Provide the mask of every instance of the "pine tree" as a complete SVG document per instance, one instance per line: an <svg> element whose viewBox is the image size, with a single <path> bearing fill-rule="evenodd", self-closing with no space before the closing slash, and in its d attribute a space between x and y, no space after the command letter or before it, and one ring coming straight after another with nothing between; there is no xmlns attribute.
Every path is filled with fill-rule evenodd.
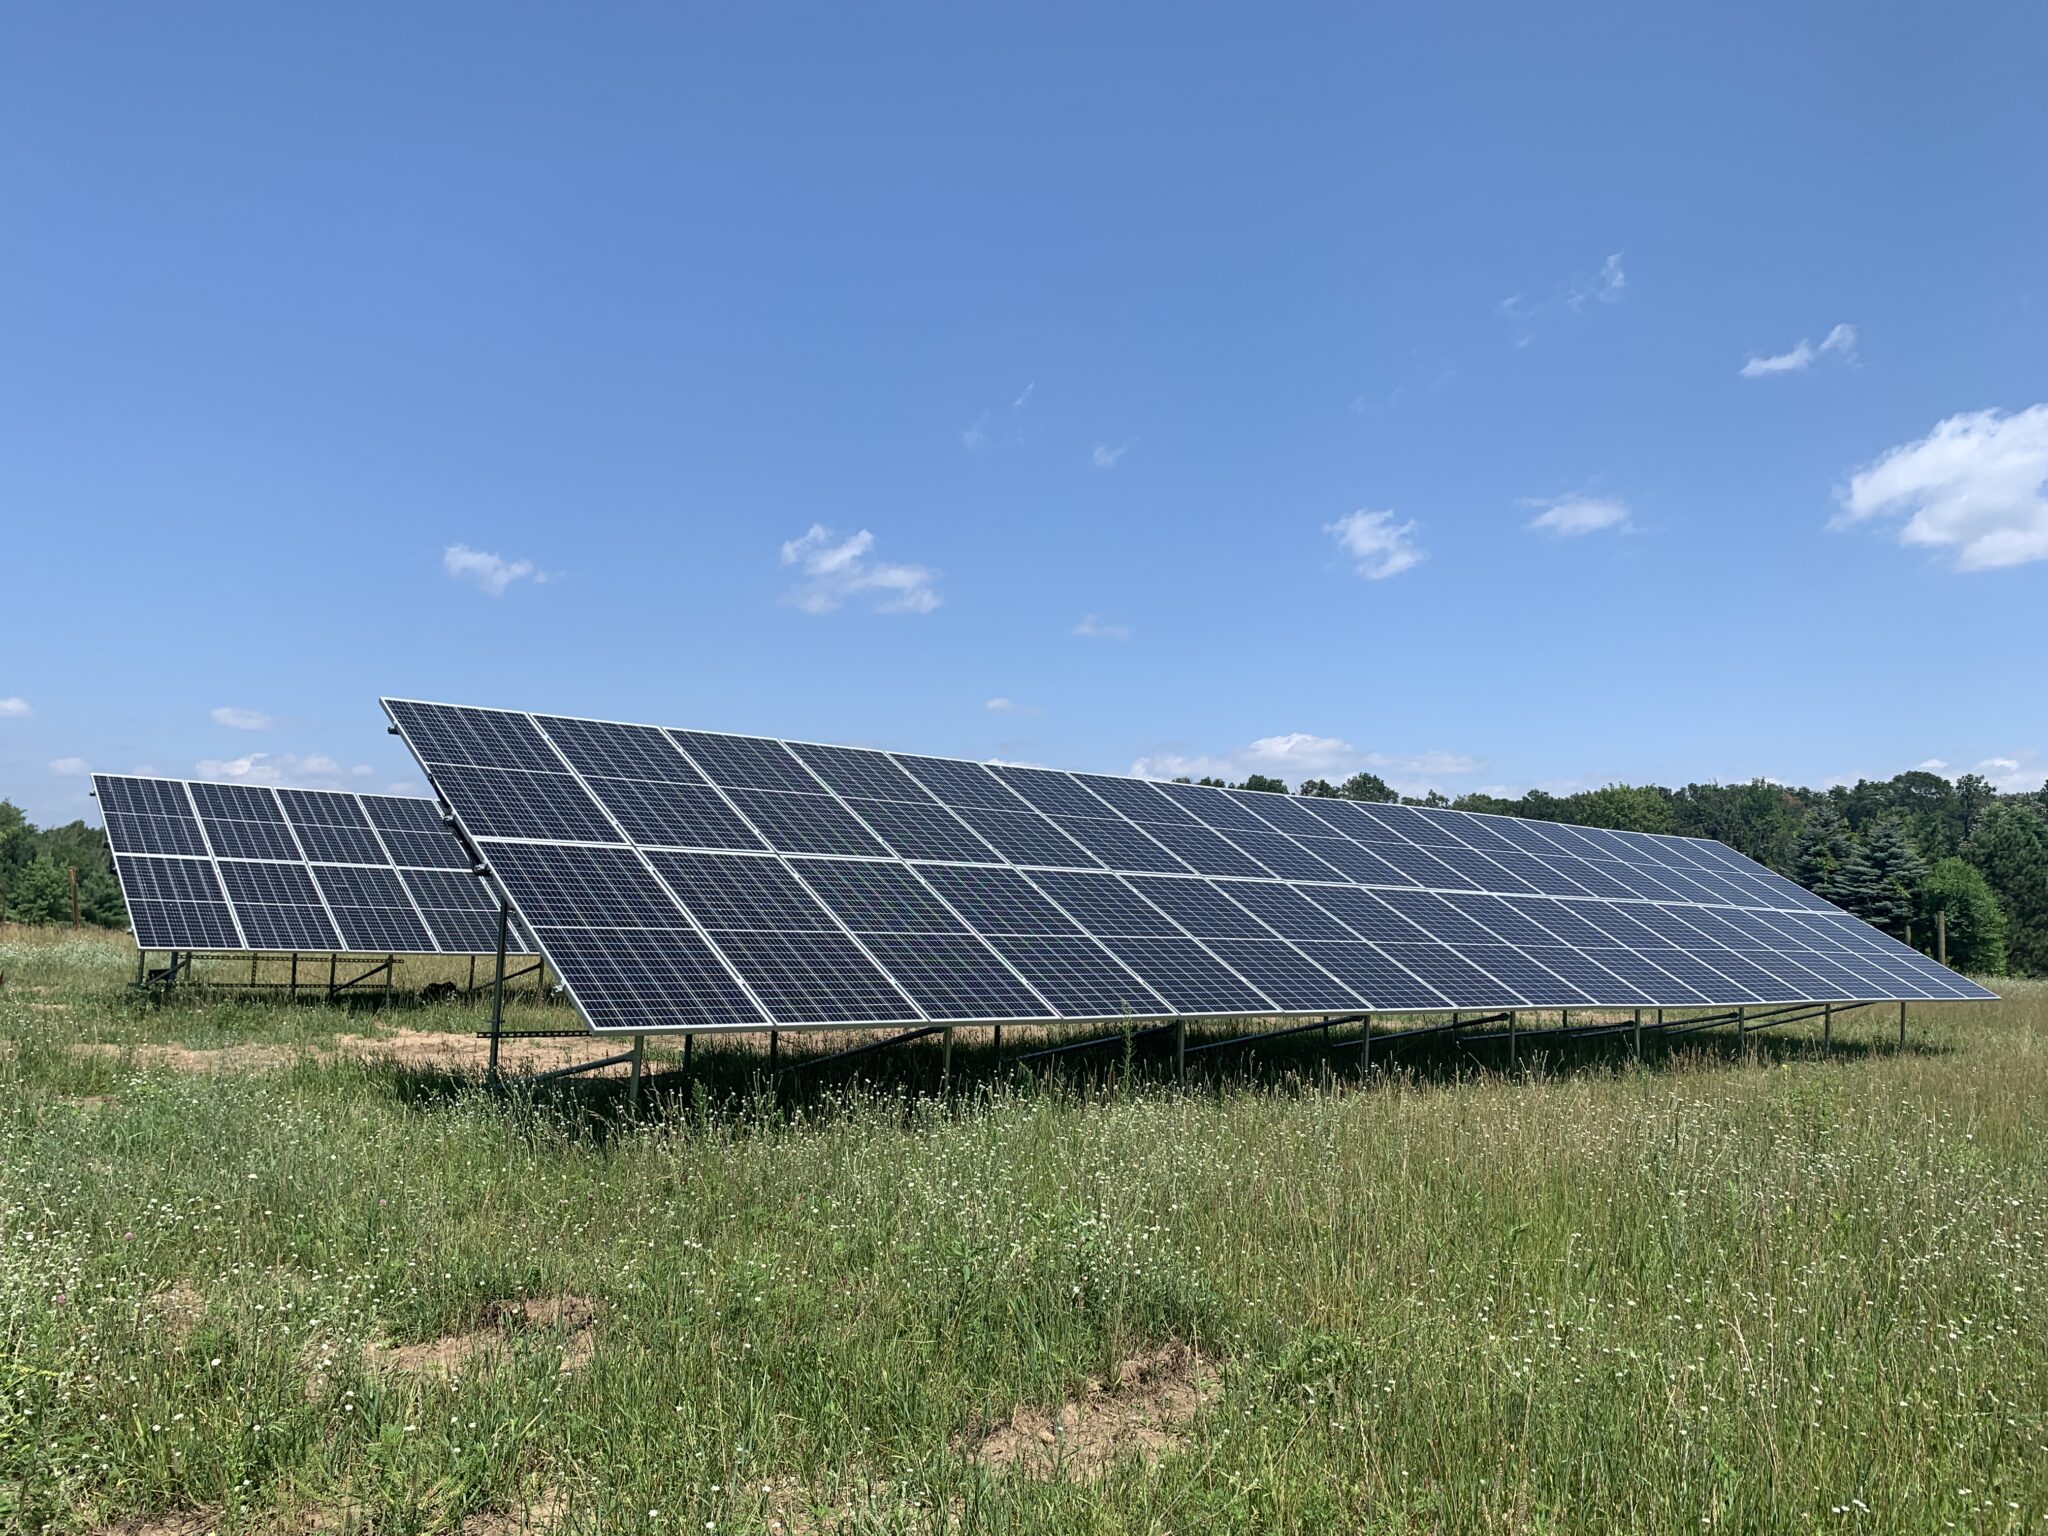
<svg viewBox="0 0 2048 1536"><path fill-rule="evenodd" d="M1794 851L1791 875L1796 882L1823 899L1843 906L1839 871L1852 852L1847 831L1839 814L1831 805L1821 801L1809 810Z"/></svg>
<svg viewBox="0 0 2048 1536"><path fill-rule="evenodd" d="M1840 895L1828 897L1875 926L1901 936L1915 911L1915 893L1926 878L1925 866L1914 849L1900 819L1895 815L1881 819L1836 871Z"/></svg>

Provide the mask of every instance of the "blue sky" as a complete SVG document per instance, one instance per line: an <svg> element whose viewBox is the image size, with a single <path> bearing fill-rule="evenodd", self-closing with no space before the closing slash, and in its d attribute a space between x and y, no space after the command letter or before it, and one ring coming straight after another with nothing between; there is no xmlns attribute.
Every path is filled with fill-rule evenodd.
<svg viewBox="0 0 2048 1536"><path fill-rule="evenodd" d="M421 788L375 704L386 693L1115 770L1332 773L1369 766L1409 789L1887 775L1930 760L2034 788L2048 775L2041 610L2048 593L2048 96L2039 87L2048 19L2027 6L1577 9L884 7L16 7L0 30L0 475L0 791L42 821L89 813L84 768Z"/></svg>

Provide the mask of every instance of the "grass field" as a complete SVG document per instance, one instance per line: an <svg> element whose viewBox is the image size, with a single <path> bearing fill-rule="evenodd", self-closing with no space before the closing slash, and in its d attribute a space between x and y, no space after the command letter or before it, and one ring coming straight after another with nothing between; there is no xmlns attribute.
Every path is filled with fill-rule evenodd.
<svg viewBox="0 0 2048 1536"><path fill-rule="evenodd" d="M1083 1079L1000 1077L963 1049L952 1102L912 1088L936 1077L936 1052L907 1049L865 1088L841 1074L778 1105L737 1046L658 1075L641 1124L624 1125L615 1080L508 1103L448 1067L374 1048L400 1031L467 1040L475 1007L379 1011L197 997L152 1009L130 994L127 943L12 932L0 946L0 1531L40 1531L887 1532L2048 1531L2048 983L2009 983L2002 1005L1915 1007L1902 1052L1893 1011L1848 1016L1824 1058L1815 1037L1697 1035L1634 1066L1615 1044L1556 1056L1403 1052L1366 1081L1309 1037L1201 1059L1218 1077L1176 1088L1144 1053ZM563 1011L519 1003L513 1025L563 1025Z"/></svg>

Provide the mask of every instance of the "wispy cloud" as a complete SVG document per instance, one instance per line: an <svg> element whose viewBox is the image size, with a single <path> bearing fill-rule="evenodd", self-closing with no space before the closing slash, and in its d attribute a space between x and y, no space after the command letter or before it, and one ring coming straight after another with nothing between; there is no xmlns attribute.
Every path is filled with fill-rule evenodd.
<svg viewBox="0 0 2048 1536"><path fill-rule="evenodd" d="M27 718L34 712L26 700L18 696L0 697L0 718Z"/></svg>
<svg viewBox="0 0 2048 1536"><path fill-rule="evenodd" d="M1404 753L1363 750L1342 738L1298 731L1259 738L1243 747L1217 754L1188 754L1169 750L1138 758L1129 772L1147 778L1214 777L1240 780L1255 772L1282 778L1294 786L1309 778L1340 779L1364 770L1379 774L1404 793L1442 787L1444 779L1469 776L1481 770L1482 761L1468 754L1444 750Z"/></svg>
<svg viewBox="0 0 2048 1536"><path fill-rule="evenodd" d="M1426 558L1426 553L1416 541L1417 522L1396 523L1393 511L1360 509L1323 526L1323 531L1332 535L1347 557L1353 561L1359 574L1369 579L1383 579L1408 570Z"/></svg>
<svg viewBox="0 0 2048 1536"><path fill-rule="evenodd" d="M1096 614L1087 615L1072 628L1072 634L1083 638L1114 641L1125 641L1131 637L1132 631L1128 625L1106 621Z"/></svg>
<svg viewBox="0 0 2048 1536"><path fill-rule="evenodd" d="M803 580L786 594L786 600L806 613L823 614L835 611L851 599L864 595L873 597L875 612L929 613L941 604L935 583L940 572L921 565L880 562L870 557L876 539L866 528L842 539L825 525L813 524L802 536L782 543L779 562L797 569Z"/></svg>
<svg viewBox="0 0 2048 1536"><path fill-rule="evenodd" d="M1843 322L1834 326L1817 347L1804 337L1789 351L1771 356L1751 356L1738 371L1742 378L1755 378L1805 371L1819 358L1828 357L1847 363L1855 361L1856 328Z"/></svg>
<svg viewBox="0 0 2048 1536"><path fill-rule="evenodd" d="M1589 301L1604 303L1618 303L1623 296L1627 281L1622 262L1623 253L1615 252L1608 256L1597 274L1575 283L1565 302L1576 312Z"/></svg>
<svg viewBox="0 0 2048 1536"><path fill-rule="evenodd" d="M52 760L48 765L50 771L60 776L73 777L86 775L91 772L90 764L83 757L69 756Z"/></svg>
<svg viewBox="0 0 2048 1536"><path fill-rule="evenodd" d="M1022 440L1019 418L1033 397L1036 386L1032 380L1013 398L1003 419L998 421L993 410L984 407L960 432L962 447L972 452L996 443L1015 445Z"/></svg>
<svg viewBox="0 0 2048 1536"><path fill-rule="evenodd" d="M1531 499L1524 502L1524 506L1543 509L1525 525L1529 529L1561 538L1577 537L1604 530L1627 531L1632 527L1629 509L1621 499L1575 494L1552 499Z"/></svg>
<svg viewBox="0 0 2048 1536"><path fill-rule="evenodd" d="M1582 314L1589 304L1608 305L1619 303L1624 297L1628 281L1621 252L1617 251L1607 257L1597 272L1575 276L1550 298L1531 299L1524 291L1512 294L1495 304L1495 313L1512 323L1515 333L1515 347L1527 347L1534 339L1536 321L1545 314L1562 310L1574 314Z"/></svg>
<svg viewBox="0 0 2048 1536"><path fill-rule="evenodd" d="M348 776L361 776L354 770L345 770L338 760L323 754L275 754L258 752L231 759L205 759L195 764L195 772L200 778L281 787L327 789L346 789Z"/></svg>
<svg viewBox="0 0 2048 1536"><path fill-rule="evenodd" d="M1902 544L1951 551L1955 570L1969 572L2016 566L2048 557L2048 403L2008 415L1990 409L1946 418L1924 438L1895 447L1854 474L1836 494L1840 509L1829 526L1839 528L1867 521L1905 516L1898 535Z"/></svg>
<svg viewBox="0 0 2048 1536"><path fill-rule="evenodd" d="M1015 713L1018 709L1018 705L1007 697L997 696L985 701L984 708L990 712L1001 713Z"/></svg>
<svg viewBox="0 0 2048 1536"><path fill-rule="evenodd" d="M234 729L249 731L265 731L273 728L276 722L272 716L256 710L232 706L221 706L213 709L210 713L212 720L217 724Z"/></svg>
<svg viewBox="0 0 2048 1536"><path fill-rule="evenodd" d="M527 559L512 560L459 543L445 547L443 554L444 569L450 577L471 583L492 597L501 597L509 587L524 579L542 585L551 578Z"/></svg>
<svg viewBox="0 0 2048 1536"><path fill-rule="evenodd" d="M1096 468L1106 470L1115 468L1120 459L1134 446L1135 439L1113 447L1107 444L1097 444L1092 453L1092 462Z"/></svg>

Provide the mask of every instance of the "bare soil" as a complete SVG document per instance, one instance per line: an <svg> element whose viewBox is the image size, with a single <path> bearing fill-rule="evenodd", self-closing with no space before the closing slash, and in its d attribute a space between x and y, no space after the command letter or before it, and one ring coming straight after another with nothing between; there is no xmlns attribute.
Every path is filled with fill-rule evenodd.
<svg viewBox="0 0 2048 1536"><path fill-rule="evenodd" d="M1090 1379L1080 1394L1051 1410L1020 1406L1008 1422L985 1433L973 1447L972 1458L993 1475L1016 1475L1039 1480L1061 1477L1084 1482L1096 1481L1122 1461L1135 1457L1150 1463L1185 1444L1185 1431L1202 1408L1219 1394L1221 1384L1205 1360L1182 1344L1165 1344L1122 1362L1112 1382Z"/></svg>
<svg viewBox="0 0 2048 1536"><path fill-rule="evenodd" d="M398 1345L374 1342L364 1347L363 1360L369 1370L408 1374L454 1375L478 1359L510 1352L515 1342L553 1338L559 1349L559 1369L565 1373L583 1367L594 1355L597 1305L588 1298L571 1296L496 1302L488 1309L481 1327L417 1343Z"/></svg>

